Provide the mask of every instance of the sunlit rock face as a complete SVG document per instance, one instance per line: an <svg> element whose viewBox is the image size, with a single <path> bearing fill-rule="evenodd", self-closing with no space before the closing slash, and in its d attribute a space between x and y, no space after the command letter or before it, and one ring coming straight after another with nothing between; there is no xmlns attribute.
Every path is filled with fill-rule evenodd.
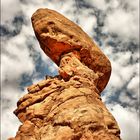
<svg viewBox="0 0 140 140"><path fill-rule="evenodd" d="M48 77L44 80L40 81L38 84L28 87L28 94L24 95L17 103L17 108L14 112L19 119L22 123L15 137L8 140L120 140L120 131L116 121L113 116L109 112L103 103L100 97L101 92L105 87L108 82L111 72L111 67L110 62L108 59L98 47L84 31L77 25L60 14L52 10L46 9L39 9L33 14L32 18L32 22L35 34L39 42L41 47L46 54L59 66L59 75L54 77Z"/></svg>
<svg viewBox="0 0 140 140"><path fill-rule="evenodd" d="M32 22L35 33L41 47L44 51L53 61L59 65L60 60L62 55L63 54L77 50L80 54L81 58L81 62L87 66L95 72L98 73L99 78L98 79L98 90L102 91L105 87L109 79L111 72L111 67L110 62L108 59L101 51L88 35L77 25L60 14L55 11L47 9L39 9L33 14L32 18Z"/></svg>

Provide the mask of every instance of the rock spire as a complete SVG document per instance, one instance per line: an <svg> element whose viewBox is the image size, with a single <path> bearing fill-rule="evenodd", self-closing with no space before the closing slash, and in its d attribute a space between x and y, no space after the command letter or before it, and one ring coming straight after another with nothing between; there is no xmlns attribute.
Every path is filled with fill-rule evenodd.
<svg viewBox="0 0 140 140"><path fill-rule="evenodd" d="M28 86L28 93L18 100L17 104L17 108L14 112L19 119L22 123L15 137L8 140L120 140L120 131L117 123L114 118L105 106L100 96L103 90L108 83L111 72L111 65L109 60L87 34L77 25L62 15L55 11L46 8L44 9L38 9L33 15L31 19L35 34L43 51L59 66L59 75L54 77L47 76L47 78L34 85Z"/></svg>

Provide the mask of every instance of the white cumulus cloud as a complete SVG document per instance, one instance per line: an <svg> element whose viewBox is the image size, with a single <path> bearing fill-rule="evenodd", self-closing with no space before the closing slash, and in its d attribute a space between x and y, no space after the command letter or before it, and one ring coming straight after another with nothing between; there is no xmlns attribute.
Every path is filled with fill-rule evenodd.
<svg viewBox="0 0 140 140"><path fill-rule="evenodd" d="M107 9L105 22L104 31L110 33L116 34L120 37L122 41L125 41L136 40L138 43L139 39L139 13L139 4L138 0L130 1L131 0L125 1L127 0L123 1L116 0L113 2L111 1L109 5L108 3L108 9Z"/></svg>
<svg viewBox="0 0 140 140"><path fill-rule="evenodd" d="M110 104L109 103L108 108L112 113L118 123L119 126L121 131L121 136L122 140L139 140L139 120L138 111L137 111L132 108L133 109L129 108L124 108L120 105L116 105Z"/></svg>

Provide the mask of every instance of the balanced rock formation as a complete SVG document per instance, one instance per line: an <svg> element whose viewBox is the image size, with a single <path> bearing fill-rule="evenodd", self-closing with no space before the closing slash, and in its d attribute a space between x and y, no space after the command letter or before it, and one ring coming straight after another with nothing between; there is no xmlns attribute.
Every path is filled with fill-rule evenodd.
<svg viewBox="0 0 140 140"><path fill-rule="evenodd" d="M24 96L19 100L17 104L17 108L14 112L19 119L22 123L15 137L8 140L120 140L120 131L117 123L114 118L105 106L100 97L100 94L107 84L111 73L111 65L109 60L87 34L77 25L60 14L55 11L47 9L39 9L33 14L32 19L32 24L37 38L43 51L59 66L59 75L54 77L47 76L45 80L43 80L37 84L32 85L27 88L29 93Z"/></svg>

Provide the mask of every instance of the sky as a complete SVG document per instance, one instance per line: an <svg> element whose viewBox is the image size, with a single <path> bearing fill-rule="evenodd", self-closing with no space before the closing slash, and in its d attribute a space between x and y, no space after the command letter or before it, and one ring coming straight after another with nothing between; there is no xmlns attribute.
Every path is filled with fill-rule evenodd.
<svg viewBox="0 0 140 140"><path fill-rule="evenodd" d="M139 0L40 0L36 1L32 0L1 0L1 23L0 27L1 45L1 139L6 140L8 137L15 136L19 126L21 124L13 112L16 108L16 104L19 98L27 93L26 87L45 78L46 75L51 75L53 76L58 74L57 67L43 52L40 48L38 42L35 37L31 23L31 15L39 8L49 8L57 11L76 23L81 26L84 31L97 43L102 51L107 55L111 62L112 68L112 72L110 80L106 88L102 93L102 99L117 121L121 131L121 136L122 140L139 140L139 47Z"/></svg>

